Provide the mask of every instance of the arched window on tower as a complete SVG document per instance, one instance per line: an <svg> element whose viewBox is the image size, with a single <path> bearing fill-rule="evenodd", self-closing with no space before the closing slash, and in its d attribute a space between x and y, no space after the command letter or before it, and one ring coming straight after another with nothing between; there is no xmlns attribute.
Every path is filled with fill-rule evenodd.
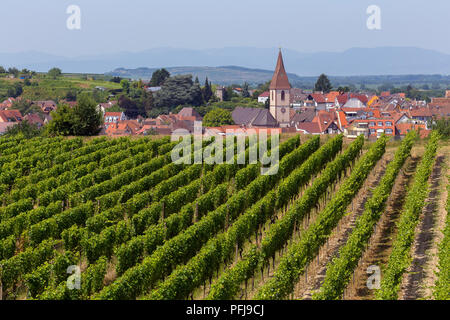
<svg viewBox="0 0 450 320"><path fill-rule="evenodd" d="M283 90L281 93L281 100L284 101L285 99L285 93Z"/></svg>

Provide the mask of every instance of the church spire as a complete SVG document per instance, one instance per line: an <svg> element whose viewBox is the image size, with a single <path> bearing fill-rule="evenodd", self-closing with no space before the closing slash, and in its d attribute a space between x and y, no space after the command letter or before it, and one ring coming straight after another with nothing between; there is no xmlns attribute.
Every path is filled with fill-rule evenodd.
<svg viewBox="0 0 450 320"><path fill-rule="evenodd" d="M289 90L291 87L289 83L288 77L286 72L285 69L282 55L281 48L280 47L277 63L273 77L270 85L270 89L273 90Z"/></svg>

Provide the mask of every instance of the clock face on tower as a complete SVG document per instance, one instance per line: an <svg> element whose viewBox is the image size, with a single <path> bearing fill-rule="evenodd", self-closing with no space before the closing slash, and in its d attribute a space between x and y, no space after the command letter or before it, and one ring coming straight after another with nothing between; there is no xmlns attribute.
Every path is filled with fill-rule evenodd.
<svg viewBox="0 0 450 320"><path fill-rule="evenodd" d="M286 110L283 106L283 108L281 108L281 112L284 113L286 112Z"/></svg>

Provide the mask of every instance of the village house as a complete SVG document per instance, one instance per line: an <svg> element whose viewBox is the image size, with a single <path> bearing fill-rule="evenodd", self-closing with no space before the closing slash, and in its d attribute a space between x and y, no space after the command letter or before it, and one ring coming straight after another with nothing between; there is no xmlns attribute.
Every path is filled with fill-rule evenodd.
<svg viewBox="0 0 450 320"><path fill-rule="evenodd" d="M4 110L9 109L13 106L13 104L16 100L15 98L11 97L9 98L8 98L1 103L0 104L0 110Z"/></svg>
<svg viewBox="0 0 450 320"><path fill-rule="evenodd" d="M119 122L112 123L106 127L105 128L105 133L110 136L116 136L135 135L141 128L140 124L135 120L123 120Z"/></svg>
<svg viewBox="0 0 450 320"><path fill-rule="evenodd" d="M21 122L23 118L23 117L19 110L0 110L0 122Z"/></svg>
<svg viewBox="0 0 450 320"><path fill-rule="evenodd" d="M97 105L97 109L100 113L101 111L104 116L105 114L109 108L113 107L113 106L117 105L117 101L110 101L105 103L100 103Z"/></svg>
<svg viewBox="0 0 450 320"><path fill-rule="evenodd" d="M52 100L47 100L43 101L34 101L31 103L39 107L43 113L49 114L53 111L56 110L57 106L56 102L55 102Z"/></svg>
<svg viewBox="0 0 450 320"><path fill-rule="evenodd" d="M113 123L117 123L120 121L128 120L127 119L127 117L126 117L124 112L105 112L104 116L104 120L105 126L109 126L108 125Z"/></svg>
<svg viewBox="0 0 450 320"><path fill-rule="evenodd" d="M264 92L258 96L258 102L261 103L265 104L268 99L269 99L269 93L270 95L269 91L265 91L267 92Z"/></svg>
<svg viewBox="0 0 450 320"><path fill-rule="evenodd" d="M269 110L260 108L250 108L236 107L232 113L232 117L235 124L244 127L252 128L255 127L277 127L277 122Z"/></svg>
<svg viewBox="0 0 450 320"><path fill-rule="evenodd" d="M42 120L38 114L28 114L24 116L23 119L28 121L30 124L34 124L39 128L43 127L44 125L44 120Z"/></svg>

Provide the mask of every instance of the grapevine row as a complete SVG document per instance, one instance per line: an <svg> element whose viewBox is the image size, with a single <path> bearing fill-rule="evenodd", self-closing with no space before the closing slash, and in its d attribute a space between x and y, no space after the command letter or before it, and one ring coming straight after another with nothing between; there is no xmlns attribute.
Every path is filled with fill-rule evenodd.
<svg viewBox="0 0 450 320"><path fill-rule="evenodd" d="M351 174L343 183L337 192L331 200L319 214L316 221L310 225L308 229L302 234L300 240L292 244L282 258L273 278L260 287L256 295L256 299L284 299L293 289L295 284L309 261L314 258L319 249L324 243L337 223L345 213L347 207L362 186L367 177L385 151L387 137L383 135L372 145L368 151L358 162L352 170Z"/></svg>
<svg viewBox="0 0 450 320"><path fill-rule="evenodd" d="M414 240L415 230L418 223L420 214L424 206L425 200L427 196L429 187L428 182L433 166L438 145L439 134L434 130L426 147L425 153L417 168L412 185L406 196L406 198L397 227L398 228L397 235L393 243L391 253L381 283L381 288L376 293L377 299L390 300L396 300L398 297L398 293L403 274L410 264L411 260L410 254L411 246Z"/></svg>
<svg viewBox="0 0 450 320"><path fill-rule="evenodd" d="M333 260L327 267L325 278L319 293L313 296L314 299L322 299L326 300L337 299L341 297L354 269L357 265L372 234L375 227L385 208L387 200L390 194L397 176L400 170L409 156L416 135L415 131L409 132L396 152L393 160L387 166L383 177L377 187L373 190L371 198L366 202L363 213L356 222L356 225L346 243L340 250L339 257Z"/></svg>

